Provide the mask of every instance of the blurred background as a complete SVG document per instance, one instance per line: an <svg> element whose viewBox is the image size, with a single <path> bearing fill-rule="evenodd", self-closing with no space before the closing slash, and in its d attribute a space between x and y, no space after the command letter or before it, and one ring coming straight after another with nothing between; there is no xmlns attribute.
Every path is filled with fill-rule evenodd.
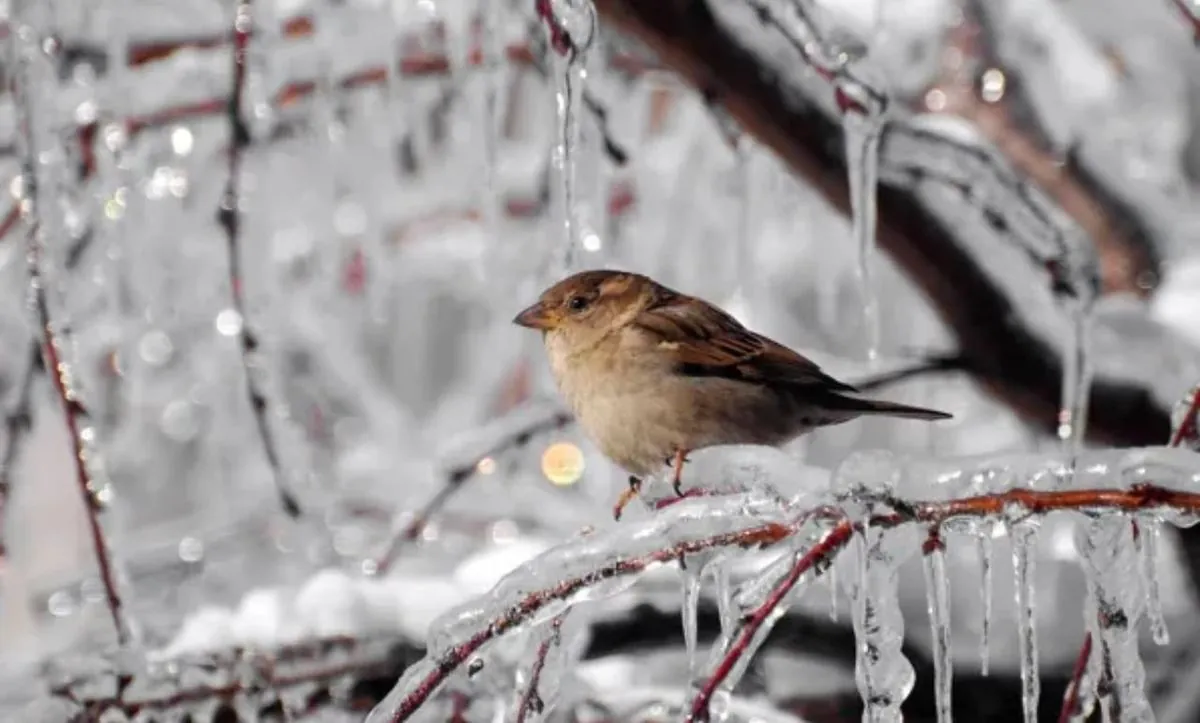
<svg viewBox="0 0 1200 723"><path fill-rule="evenodd" d="M585 529L606 529L627 476L598 455L560 407L536 336L509 320L567 268L630 268L722 305L748 324L886 398L953 411L950 423L856 422L818 431L781 452L801 480L778 480L790 492L825 485L823 474L859 449L947 460L1055 453L1091 394L1087 447L1166 445L1171 407L1200 379L1200 11L1187 0L855 0L711 0L701 3L474 0L5 0L0 136L0 684L4 720L360 720L421 653L431 620L490 588L504 573ZM689 684L678 571L664 567L588 613L572 675L573 720L666 720ZM1011 546L1002 525L947 533L955 714L960 720L1016 720L1022 714ZM849 606L825 584L793 605L741 686L733 720L860 720ZM1163 722L1200 718L1196 541L1167 527L1152 563L1171 644L1142 635L1148 697ZM1042 719L1055 720L1084 632L1085 582L1069 514L1042 521L1034 570ZM914 558L898 582L908 656L917 671L906 720L934 720L933 671L925 583ZM845 161L862 131L846 101L877 121L865 86L889 97L878 163ZM851 196L879 175L879 251L859 243L876 223ZM460 706L452 695L429 720L493 720L490 706ZM570 61L551 47L543 4L580 52ZM720 627L706 587L698 619L702 645ZM767 456L747 462L773 483L782 463ZM990 621L987 676L979 670L982 621ZM512 689L492 680L480 699L506 700Z"/></svg>

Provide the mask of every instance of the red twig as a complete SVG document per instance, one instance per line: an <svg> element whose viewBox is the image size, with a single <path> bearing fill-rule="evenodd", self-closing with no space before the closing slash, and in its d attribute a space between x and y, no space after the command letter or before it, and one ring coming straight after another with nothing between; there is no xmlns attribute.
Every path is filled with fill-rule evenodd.
<svg viewBox="0 0 1200 723"><path fill-rule="evenodd" d="M1178 409L1181 414L1176 421L1169 443L1172 448L1182 446L1196 450L1200 436L1197 425L1197 417L1200 413L1200 384L1190 390L1188 394L1179 404ZM1067 723L1080 707L1082 699L1082 681L1093 646L1092 632L1086 631L1065 695L1059 718L1059 723ZM1134 541L1140 536L1140 529L1136 521L1131 521Z"/></svg>
<svg viewBox="0 0 1200 723"><path fill-rule="evenodd" d="M76 482L82 501L100 579L118 643L123 646L131 640L132 634L124 615L123 604L106 533L99 519L104 506L88 465L91 438L96 431L90 426L87 411L79 399L70 374L71 370L61 357L61 339L50 312L45 279L42 268L42 228L38 220L37 140L35 136L30 93L38 87L36 75L24 67L39 62L52 63L56 58L23 59L24 49L18 45L16 56L24 61L10 75L11 89L18 115L18 133L22 153L23 195L18 207L28 226L26 237L26 255L30 292L40 335L41 354L62 407L73 452ZM58 44L48 39L38 51L53 56L57 55Z"/></svg>
<svg viewBox="0 0 1200 723"><path fill-rule="evenodd" d="M1079 708L1081 699L1081 686L1091 654L1093 642L1091 633L1087 632L1085 636L1074 666L1070 680L1067 687L1062 708L1058 719L1058 723L1068 723Z"/></svg>
<svg viewBox="0 0 1200 723"><path fill-rule="evenodd" d="M556 412L546 418L535 419L498 442L485 452L469 462L447 470L444 483L411 520L388 541L385 551L375 561L374 574L381 575L386 573L406 546L418 539L432 518L442 510L467 481L477 476L480 463L484 460L527 445L534 436L564 428L573 421L573 417L565 412Z"/></svg>
<svg viewBox="0 0 1200 723"><path fill-rule="evenodd" d="M390 651L396 640L380 639L366 641L349 638L327 638L287 647L268 653L244 653L231 660L214 661L214 667L225 669L234 667L238 662L251 665L254 670L253 680L236 676L227 682L181 688L171 679L156 688L167 691L155 697L111 697L94 700L78 700L69 685L56 687L51 693L80 703L85 710L72 721L78 723L101 720L106 711L118 711L131 718L152 713L160 713L208 700L230 701L242 694L252 693L264 686L277 690L310 685L335 683L349 676L390 672L394 666ZM294 664L298 672L283 674L276 672L280 664ZM192 663L183 660L180 670L196 670ZM322 697L318 689L312 696L319 701Z"/></svg>
<svg viewBox="0 0 1200 723"><path fill-rule="evenodd" d="M554 618L550 623L551 629L549 633L539 644L531 670L529 684L519 700L516 723L525 723L528 713L540 714L544 708L544 702L541 697L538 690L542 673L545 667L547 657L551 649L561 644L561 629L566 613Z"/></svg>
<svg viewBox="0 0 1200 723"><path fill-rule="evenodd" d="M396 723L407 720L432 696L451 674L486 644L524 622L552 602L565 599L606 579L638 573L655 564L672 561L681 556L715 548L736 547L753 547L773 544L788 537L793 532L792 528L776 523L769 523L749 529L681 542L642 556L617 560L587 574L562 580L551 587L531 592L519 602L480 628L476 633L438 657L431 669L391 711L391 720Z"/></svg>
<svg viewBox="0 0 1200 723"><path fill-rule="evenodd" d="M1194 42L1200 47L1200 8L1195 8L1186 0L1172 0L1173 4L1177 7L1187 21L1191 26Z"/></svg>
<svg viewBox="0 0 1200 723"><path fill-rule="evenodd" d="M246 76L246 56L252 27L251 0L238 0L235 12L233 35L233 84L225 106L231 130L231 139L228 151L228 174L227 183L218 212L218 220L226 235L229 262L228 273L233 309L238 315L242 366L246 380L246 391L266 458L283 508L291 517L298 517L302 509L287 483L274 436L269 423L267 397L260 388L253 367L253 357L259 345L246 317L240 254L240 179L242 152L251 140L242 115L242 98Z"/></svg>
<svg viewBox="0 0 1200 723"><path fill-rule="evenodd" d="M693 701L686 722L691 723L707 722L710 718L709 704L714 693L727 678L749 649L760 630L775 610L804 574L833 557L850 539L855 527L850 521L842 520L827 535L796 562L789 571L775 586L762 604L755 610L743 618L728 650L711 674L704 682Z"/></svg>

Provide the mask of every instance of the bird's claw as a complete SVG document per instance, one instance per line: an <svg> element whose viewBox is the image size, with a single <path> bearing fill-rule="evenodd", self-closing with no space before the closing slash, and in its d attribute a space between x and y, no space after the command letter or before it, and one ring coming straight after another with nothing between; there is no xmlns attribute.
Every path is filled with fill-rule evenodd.
<svg viewBox="0 0 1200 723"><path fill-rule="evenodd" d="M628 480L628 488L621 494L613 508L613 516L615 521L620 521L624 508L640 493L641 480L636 477L631 475Z"/></svg>

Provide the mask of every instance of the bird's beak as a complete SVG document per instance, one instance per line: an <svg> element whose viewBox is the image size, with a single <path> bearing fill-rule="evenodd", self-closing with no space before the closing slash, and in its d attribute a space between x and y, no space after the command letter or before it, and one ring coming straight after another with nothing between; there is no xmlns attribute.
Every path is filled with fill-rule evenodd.
<svg viewBox="0 0 1200 723"><path fill-rule="evenodd" d="M546 307L540 301L521 311L513 320L514 324L531 329L548 330L554 327L554 320Z"/></svg>

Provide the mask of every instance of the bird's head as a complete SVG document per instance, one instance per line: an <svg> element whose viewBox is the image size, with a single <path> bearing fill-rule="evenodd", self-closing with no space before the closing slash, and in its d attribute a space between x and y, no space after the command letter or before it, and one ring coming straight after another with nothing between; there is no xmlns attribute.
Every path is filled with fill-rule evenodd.
<svg viewBox="0 0 1200 723"><path fill-rule="evenodd" d="M574 274L558 282L544 291L535 302L517 315L513 321L517 325L570 338L580 343L598 339L630 323L653 297L655 286L653 281L643 275L613 270L590 270Z"/></svg>

